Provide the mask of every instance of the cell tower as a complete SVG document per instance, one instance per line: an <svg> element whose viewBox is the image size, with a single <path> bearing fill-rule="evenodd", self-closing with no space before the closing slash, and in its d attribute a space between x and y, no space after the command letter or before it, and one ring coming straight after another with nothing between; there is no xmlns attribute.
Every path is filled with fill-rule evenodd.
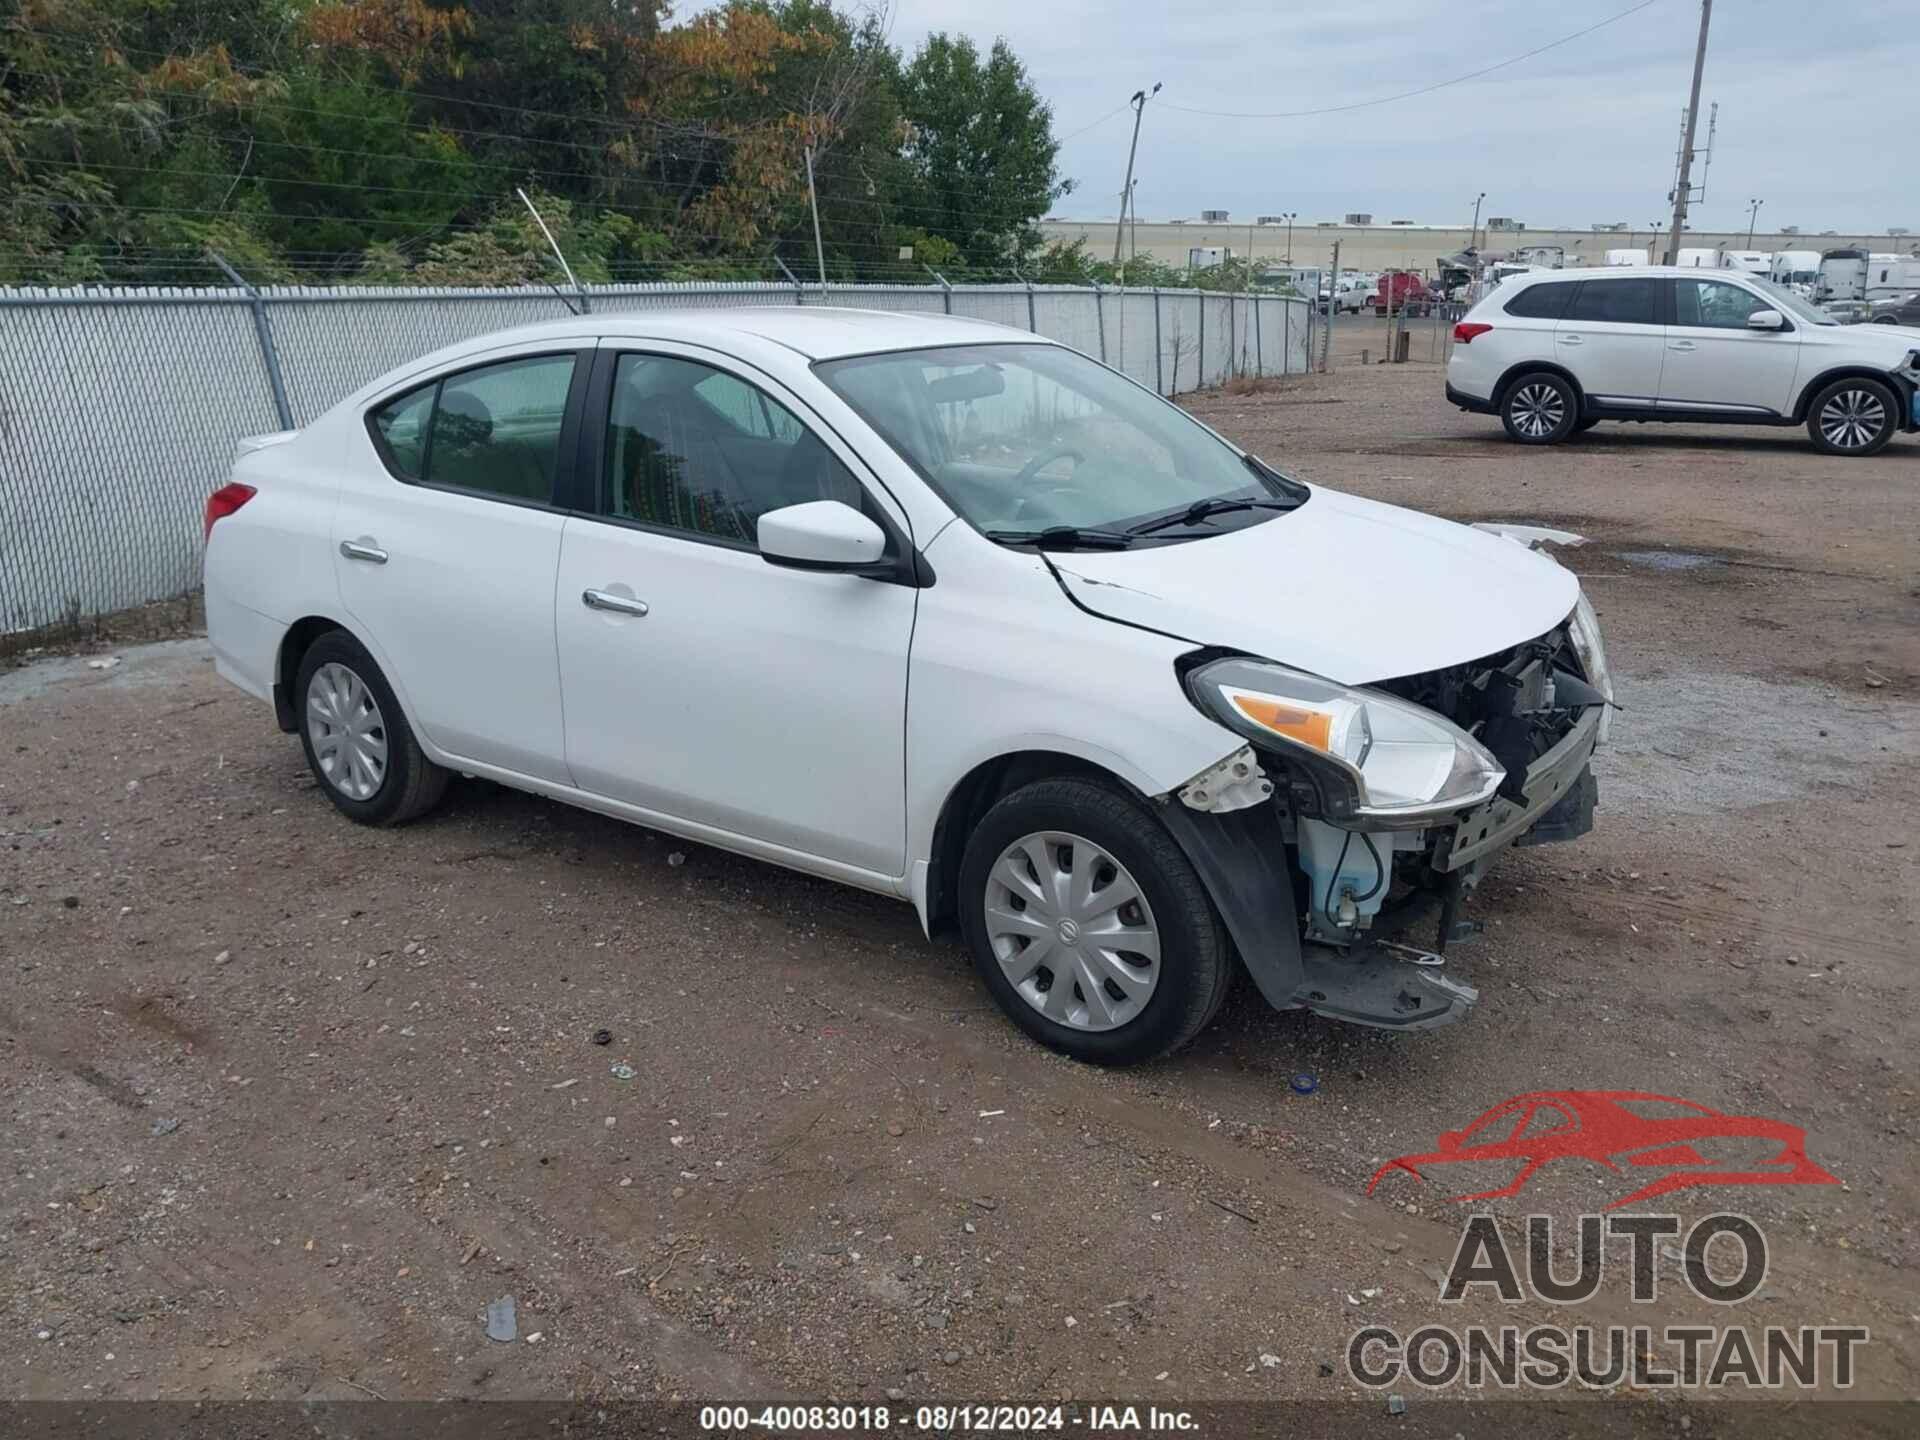
<svg viewBox="0 0 1920 1440"><path fill-rule="evenodd" d="M1707 192L1707 182L1717 129L1718 103L1710 105L1709 129L1704 148L1694 152L1692 158L1701 161L1699 184L1689 186L1687 200L1689 206L1703 202ZM1687 169L1686 140L1686 111L1682 109L1679 140L1677 146L1673 181L1667 197L1670 204L1677 200L1681 174Z"/></svg>

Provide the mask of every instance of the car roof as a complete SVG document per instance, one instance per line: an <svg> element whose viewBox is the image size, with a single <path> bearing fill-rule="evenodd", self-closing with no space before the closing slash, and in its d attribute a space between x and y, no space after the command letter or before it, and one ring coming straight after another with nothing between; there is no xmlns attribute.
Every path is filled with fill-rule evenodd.
<svg viewBox="0 0 1920 1440"><path fill-rule="evenodd" d="M984 343L1054 343L1030 332L988 322L940 314L908 313L809 305L723 307L637 308L555 320L484 337L491 344L539 339L544 335L624 337L711 343L748 336L782 346L812 361L889 351Z"/></svg>
<svg viewBox="0 0 1920 1440"><path fill-rule="evenodd" d="M1757 273L1738 268L1653 265L1593 266L1552 270L1525 271L1508 277L1502 284L1502 288L1522 281L1529 285L1545 282L1599 279L1666 278L1698 277L1762 279Z"/></svg>

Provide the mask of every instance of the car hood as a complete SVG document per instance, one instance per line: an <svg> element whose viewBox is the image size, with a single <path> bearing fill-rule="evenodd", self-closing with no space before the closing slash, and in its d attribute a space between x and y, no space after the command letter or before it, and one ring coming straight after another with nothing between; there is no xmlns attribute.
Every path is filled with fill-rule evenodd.
<svg viewBox="0 0 1920 1440"><path fill-rule="evenodd" d="M1317 486L1300 509L1198 541L1120 551L1049 554L1071 598L1090 612L1194 642L1258 655L1346 684L1365 684L1475 660L1537 636L1565 620L1578 601L1579 583L1567 569L1511 539Z"/></svg>
<svg viewBox="0 0 1920 1440"><path fill-rule="evenodd" d="M1841 338L1837 342L1851 347L1863 345L1882 349L1888 366L1897 365L1908 352L1920 346L1920 329L1913 326L1872 323L1861 323L1827 331Z"/></svg>

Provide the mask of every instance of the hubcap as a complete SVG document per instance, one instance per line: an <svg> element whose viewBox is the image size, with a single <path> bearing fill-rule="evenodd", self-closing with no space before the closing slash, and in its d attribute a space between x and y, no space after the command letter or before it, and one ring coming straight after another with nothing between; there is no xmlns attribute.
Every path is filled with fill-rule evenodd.
<svg viewBox="0 0 1920 1440"><path fill-rule="evenodd" d="M1510 403L1510 412L1516 429L1530 438L1542 438L1553 433L1561 424L1565 415L1565 405L1559 390L1542 382L1531 382L1520 387Z"/></svg>
<svg viewBox="0 0 1920 1440"><path fill-rule="evenodd" d="M1145 895L1125 867L1093 842L1065 832L1035 832L1007 847L990 872L984 903L987 936L994 955L1009 982L1027 1003L1051 1020L1075 1029L1100 1032L1115 1029L1137 1017L1157 989L1161 967L1161 941Z"/></svg>
<svg viewBox="0 0 1920 1440"><path fill-rule="evenodd" d="M307 689L306 726L313 753L322 775L341 793L355 800L366 800L378 792L385 778L388 753L387 734L381 712L371 690L351 668L333 661L317 669Z"/></svg>
<svg viewBox="0 0 1920 1440"><path fill-rule="evenodd" d="M1845 389L1832 396L1822 408L1820 420L1822 434L1830 445L1843 449L1862 448L1875 440L1886 422L1885 406L1874 392L1864 389Z"/></svg>

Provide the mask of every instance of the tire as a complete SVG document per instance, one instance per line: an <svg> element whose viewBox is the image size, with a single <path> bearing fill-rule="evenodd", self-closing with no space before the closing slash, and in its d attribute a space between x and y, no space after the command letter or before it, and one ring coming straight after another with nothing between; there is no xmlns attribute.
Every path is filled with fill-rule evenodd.
<svg viewBox="0 0 1920 1440"><path fill-rule="evenodd" d="M984 984L1009 1018L1032 1038L1079 1061L1123 1066L1169 1053L1192 1040L1216 1014L1232 975L1229 940L1196 871L1173 838L1145 806L1117 786L1084 778L1036 781L999 800L975 827L962 859L959 895L961 930ZM1135 948L1087 943L1103 931L1132 938ZM1138 897L1116 907L1106 903L1117 886ZM1074 969L1054 972L1045 960L1063 960ZM1085 892L1073 890L1084 876Z"/></svg>
<svg viewBox="0 0 1920 1440"><path fill-rule="evenodd" d="M1509 384L1501 402L1500 414L1507 433L1512 440L1525 445L1548 445L1560 443L1572 435L1579 420L1579 400L1573 386L1563 377L1548 370L1522 373Z"/></svg>
<svg viewBox="0 0 1920 1440"><path fill-rule="evenodd" d="M1884 383L1864 377L1842 377L1819 390L1807 410L1807 428L1815 448L1826 454L1861 458L1877 453L1891 441L1900 423L1900 403L1892 389Z"/></svg>
<svg viewBox="0 0 1920 1440"><path fill-rule="evenodd" d="M429 811L443 796L451 775L422 752L390 684L365 648L344 630L332 630L315 639L300 660L293 698L303 750L320 787L342 813L358 823L383 826L401 824ZM341 739L330 752L324 748L335 734Z"/></svg>

